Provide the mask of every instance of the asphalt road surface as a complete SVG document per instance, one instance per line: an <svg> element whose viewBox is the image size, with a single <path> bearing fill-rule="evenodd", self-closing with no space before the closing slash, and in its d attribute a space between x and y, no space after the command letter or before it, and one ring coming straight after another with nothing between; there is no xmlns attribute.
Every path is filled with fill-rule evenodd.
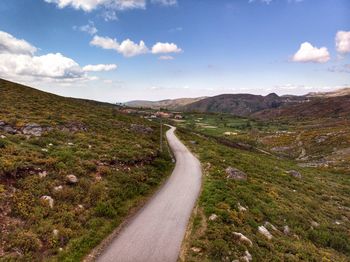
<svg viewBox="0 0 350 262"><path fill-rule="evenodd" d="M182 243L190 216L200 191L202 174L200 163L174 134L175 128L171 127L166 133L167 139L176 159L176 165L172 174L165 184L122 230L120 233L102 253L96 261L103 262L168 262L177 261Z"/></svg>

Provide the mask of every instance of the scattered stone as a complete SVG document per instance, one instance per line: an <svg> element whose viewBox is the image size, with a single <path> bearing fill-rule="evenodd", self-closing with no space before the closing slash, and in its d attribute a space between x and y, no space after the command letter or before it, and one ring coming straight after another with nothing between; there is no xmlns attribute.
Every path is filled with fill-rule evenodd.
<svg viewBox="0 0 350 262"><path fill-rule="evenodd" d="M71 123L67 123L59 127L59 128L61 131L74 133L79 132L84 132L88 131L88 129L83 123L75 122L69 122Z"/></svg>
<svg viewBox="0 0 350 262"><path fill-rule="evenodd" d="M84 209L84 206L80 204L78 206L79 209Z"/></svg>
<svg viewBox="0 0 350 262"><path fill-rule="evenodd" d="M195 253L199 253L201 250L201 248L196 247L192 247L191 250Z"/></svg>
<svg viewBox="0 0 350 262"><path fill-rule="evenodd" d="M233 232L233 234L234 238L238 240L240 242L248 244L250 246L254 245L253 244L252 241L241 233L235 232Z"/></svg>
<svg viewBox="0 0 350 262"><path fill-rule="evenodd" d="M258 232L263 235L269 240L271 240L273 236L272 235L264 226L259 226L258 228Z"/></svg>
<svg viewBox="0 0 350 262"><path fill-rule="evenodd" d="M238 201L237 207L238 205L238 209L240 212L244 212L247 211L247 208L242 206L241 205Z"/></svg>
<svg viewBox="0 0 350 262"><path fill-rule="evenodd" d="M50 208L53 208L54 204L54 201L52 197L46 195L41 197L42 200L47 202L48 203Z"/></svg>
<svg viewBox="0 0 350 262"><path fill-rule="evenodd" d="M68 182L72 184L76 184L78 182L78 178L74 175L67 175L66 177Z"/></svg>
<svg viewBox="0 0 350 262"><path fill-rule="evenodd" d="M285 225L283 229L283 233L286 235L289 235L290 233L290 229L288 225Z"/></svg>
<svg viewBox="0 0 350 262"><path fill-rule="evenodd" d="M275 231L279 231L278 230L274 225L269 222L266 221L264 224L265 227Z"/></svg>
<svg viewBox="0 0 350 262"><path fill-rule="evenodd" d="M0 136L1 139L5 139L7 137L3 135Z"/></svg>
<svg viewBox="0 0 350 262"><path fill-rule="evenodd" d="M219 217L215 214L211 214L209 218L210 221L214 221Z"/></svg>
<svg viewBox="0 0 350 262"><path fill-rule="evenodd" d="M340 221L336 221L334 222L336 225L340 225L342 223Z"/></svg>
<svg viewBox="0 0 350 262"><path fill-rule="evenodd" d="M302 176L299 172L294 170L289 170L291 171L287 171L288 174L296 178L301 179L302 177Z"/></svg>
<svg viewBox="0 0 350 262"><path fill-rule="evenodd" d="M43 128L38 124L34 123L28 123L30 124L26 124L22 130L22 133L25 135L29 135L39 137L41 136L43 132Z"/></svg>
<svg viewBox="0 0 350 262"><path fill-rule="evenodd" d="M54 190L57 191L61 191L63 188L63 186L61 185L54 187Z"/></svg>
<svg viewBox="0 0 350 262"><path fill-rule="evenodd" d="M74 144L70 142L66 144L70 145L68 146L73 146Z"/></svg>
<svg viewBox="0 0 350 262"><path fill-rule="evenodd" d="M145 125L135 124L131 124L131 130L137 133L139 133L146 134L154 132L152 131L154 130L150 127L144 126Z"/></svg>
<svg viewBox="0 0 350 262"><path fill-rule="evenodd" d="M244 254L245 255L241 257L241 260L245 262L253 261L252 260L252 256L247 249Z"/></svg>
<svg viewBox="0 0 350 262"><path fill-rule="evenodd" d="M49 143L48 146L52 147L54 145L51 143Z"/></svg>
<svg viewBox="0 0 350 262"><path fill-rule="evenodd" d="M53 234L56 238L58 236L59 232L59 230L55 229L53 230Z"/></svg>
<svg viewBox="0 0 350 262"><path fill-rule="evenodd" d="M88 148L91 149L92 147L92 145L88 145Z"/></svg>
<svg viewBox="0 0 350 262"><path fill-rule="evenodd" d="M102 176L99 174L98 173L95 177L95 180L98 182L102 180Z"/></svg>
<svg viewBox="0 0 350 262"><path fill-rule="evenodd" d="M48 152L48 149L44 148L42 148L41 151L46 152Z"/></svg>
<svg viewBox="0 0 350 262"><path fill-rule="evenodd" d="M197 141L191 140L190 143L194 145L198 144Z"/></svg>
<svg viewBox="0 0 350 262"><path fill-rule="evenodd" d="M39 177L41 178L45 178L47 175L47 171L42 171L38 173Z"/></svg>
<svg viewBox="0 0 350 262"><path fill-rule="evenodd" d="M318 136L320 137L316 137L316 139L315 139L317 143L321 143L325 141L328 137L326 136Z"/></svg>
<svg viewBox="0 0 350 262"><path fill-rule="evenodd" d="M6 133L12 134L16 134L17 132L17 130L8 124L3 121L0 121L0 130L1 130Z"/></svg>
<svg viewBox="0 0 350 262"><path fill-rule="evenodd" d="M228 169L227 167L225 171L227 175L228 180L229 179L240 180L247 180L247 175L243 172L237 169L232 167L228 167Z"/></svg>
<svg viewBox="0 0 350 262"><path fill-rule="evenodd" d="M315 221L311 221L311 226L316 228L320 226L320 224L319 223Z"/></svg>

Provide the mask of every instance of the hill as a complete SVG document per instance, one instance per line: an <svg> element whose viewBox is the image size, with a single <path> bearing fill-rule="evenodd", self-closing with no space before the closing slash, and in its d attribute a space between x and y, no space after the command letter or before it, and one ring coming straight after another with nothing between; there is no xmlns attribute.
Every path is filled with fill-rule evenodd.
<svg viewBox="0 0 350 262"><path fill-rule="evenodd" d="M287 97L281 97L273 93L266 96L247 94L224 94L212 97L207 98L187 105L184 107L184 111L195 112L227 113L239 116L247 116L255 112L260 111L265 109L276 108L280 107L283 105L295 103L303 100L306 98L302 97L293 96Z"/></svg>
<svg viewBox="0 0 350 262"><path fill-rule="evenodd" d="M133 207L139 206L156 188L170 171L172 165L169 156L159 153L159 125L139 118L121 114L116 106L109 104L57 96L28 87L0 79L0 250L0 261L42 261L43 259L57 261L78 261L116 227L123 221Z"/></svg>
<svg viewBox="0 0 350 262"><path fill-rule="evenodd" d="M308 97L334 97L341 96L350 95L350 88L343 88L334 91L326 92L313 92L306 95Z"/></svg>
<svg viewBox="0 0 350 262"><path fill-rule="evenodd" d="M314 98L307 102L301 103L273 109L262 110L251 115L252 117L264 120L270 120L278 118L312 118L317 119L317 118L350 117L350 95L346 96L322 97Z"/></svg>
<svg viewBox="0 0 350 262"><path fill-rule="evenodd" d="M205 97L199 97L197 98L188 98L170 99L158 101L154 101L138 100L132 101L125 103L126 106L139 108L143 108L160 109L160 108L172 110L178 110L187 105L201 100L207 98Z"/></svg>

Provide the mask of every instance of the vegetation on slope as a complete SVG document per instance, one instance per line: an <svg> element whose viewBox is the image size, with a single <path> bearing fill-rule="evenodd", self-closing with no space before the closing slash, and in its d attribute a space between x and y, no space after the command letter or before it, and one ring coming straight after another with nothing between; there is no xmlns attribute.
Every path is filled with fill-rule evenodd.
<svg viewBox="0 0 350 262"><path fill-rule="evenodd" d="M251 254L253 261L347 261L350 255L350 228L349 224L350 214L350 205L349 198L350 180L348 174L323 169L307 168L301 168L293 161L282 159L266 154L232 148L218 143L214 140L193 133L187 130L179 130L178 135L199 157L202 162L204 171L204 183L198 206L198 210L194 217L192 229L188 240L189 244L185 261L249 261ZM237 168L247 174L247 180L235 180L229 178L225 170L230 166ZM265 226L272 235L272 239L268 239L257 230L261 226ZM291 170L295 170L301 173L301 177L294 177L286 172ZM240 240L237 233L241 233L252 242Z"/></svg>
<svg viewBox="0 0 350 262"><path fill-rule="evenodd" d="M171 170L171 162L168 155L159 153L159 125L139 118L120 114L116 106L96 102L60 97L6 81L0 79L0 239L0 260L39 261L43 260L78 261L116 227L126 216L132 207L136 206L149 196Z"/></svg>

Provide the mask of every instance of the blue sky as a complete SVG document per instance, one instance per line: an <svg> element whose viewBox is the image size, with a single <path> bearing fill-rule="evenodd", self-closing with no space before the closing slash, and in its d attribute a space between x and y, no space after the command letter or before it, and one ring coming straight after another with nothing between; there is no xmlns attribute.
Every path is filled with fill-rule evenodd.
<svg viewBox="0 0 350 262"><path fill-rule="evenodd" d="M344 0L188 0L1 0L0 5L0 77L27 84L57 94L112 102L139 99L155 100L169 98L203 96L224 93L243 93L266 94L272 92L280 94L303 94L313 91L330 90L350 85L350 1Z"/></svg>

